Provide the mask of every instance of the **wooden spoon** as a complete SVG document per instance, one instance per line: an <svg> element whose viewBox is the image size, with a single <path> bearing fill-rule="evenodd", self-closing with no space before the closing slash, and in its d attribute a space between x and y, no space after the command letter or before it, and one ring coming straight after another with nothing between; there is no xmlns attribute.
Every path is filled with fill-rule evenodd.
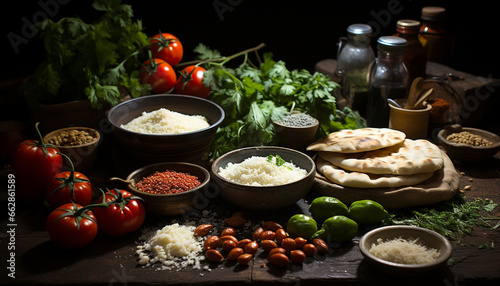
<svg viewBox="0 0 500 286"><path fill-rule="evenodd" d="M422 77L418 77L413 80L413 81L410 88L407 100L405 105L405 109L412 109L416 102L417 102L423 83L423 79Z"/></svg>
<svg viewBox="0 0 500 286"><path fill-rule="evenodd" d="M433 90L433 88L430 88L421 96L415 104L414 103L413 109L419 109L423 107L423 102L432 94Z"/></svg>

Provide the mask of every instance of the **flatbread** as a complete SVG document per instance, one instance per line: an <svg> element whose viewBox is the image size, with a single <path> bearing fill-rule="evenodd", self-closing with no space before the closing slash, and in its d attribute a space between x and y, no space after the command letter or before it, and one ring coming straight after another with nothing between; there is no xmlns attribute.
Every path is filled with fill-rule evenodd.
<svg viewBox="0 0 500 286"><path fill-rule="evenodd" d="M422 139L415 140L407 139L399 144L381 149L366 152L356 153L318 152L318 155L323 159L342 169L366 173L377 174L408 175L432 172L442 168L444 163L441 150L434 144L426 140Z"/></svg>
<svg viewBox="0 0 500 286"><path fill-rule="evenodd" d="M311 143L307 148L308 151L323 151L347 153L353 153L369 151L384 148L398 144L404 141L406 137L404 133L396 130L385 128L362 128L353 130L349 129L341 130L330 134L321 138L315 142Z"/></svg>
<svg viewBox="0 0 500 286"><path fill-rule="evenodd" d="M336 184L347 187L358 188L395 188L405 186L416 185L421 183L432 177L433 172L422 173L411 175L384 175L370 174L358 172L350 172L342 169L319 157L316 159L317 171L320 173L330 181Z"/></svg>

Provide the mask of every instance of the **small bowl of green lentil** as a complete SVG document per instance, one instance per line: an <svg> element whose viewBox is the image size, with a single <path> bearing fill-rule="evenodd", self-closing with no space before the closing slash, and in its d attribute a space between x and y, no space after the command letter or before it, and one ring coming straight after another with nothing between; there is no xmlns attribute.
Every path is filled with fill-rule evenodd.
<svg viewBox="0 0 500 286"><path fill-rule="evenodd" d="M455 124L444 127L438 134L438 138L442 146L445 150L448 156L452 159L465 162L480 162L490 159L500 151L500 137L492 132L476 128L464 127L458 124Z"/></svg>
<svg viewBox="0 0 500 286"><path fill-rule="evenodd" d="M280 146L294 149L300 151L306 150L306 148L314 139L319 126L319 121L315 118L305 113L292 113L273 121L274 129L278 138L279 144Z"/></svg>
<svg viewBox="0 0 500 286"><path fill-rule="evenodd" d="M82 172L90 169L94 163L96 159L99 144L101 140L101 136L99 131L95 129L87 127L68 127L55 130L45 135L43 139L45 143L51 144L57 147L60 152L68 156L76 171ZM66 167L70 168L70 163L66 159L62 161Z"/></svg>

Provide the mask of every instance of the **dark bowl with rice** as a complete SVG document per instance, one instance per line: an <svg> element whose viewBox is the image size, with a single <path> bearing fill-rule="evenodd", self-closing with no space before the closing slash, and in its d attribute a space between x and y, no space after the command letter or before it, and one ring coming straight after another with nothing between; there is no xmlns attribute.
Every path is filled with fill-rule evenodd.
<svg viewBox="0 0 500 286"><path fill-rule="evenodd" d="M108 119L113 129L113 133L116 140L125 151L140 161L153 163L160 162L183 162L200 163L208 153L219 126L225 118L224 110L217 104L209 100L193 96L172 94L162 94L160 95L149 95L125 101L113 107L108 114ZM141 116L145 112L151 112L163 108L185 115L194 116L201 116L207 119L208 126L198 130L175 134L147 134L129 130L122 126Z"/></svg>

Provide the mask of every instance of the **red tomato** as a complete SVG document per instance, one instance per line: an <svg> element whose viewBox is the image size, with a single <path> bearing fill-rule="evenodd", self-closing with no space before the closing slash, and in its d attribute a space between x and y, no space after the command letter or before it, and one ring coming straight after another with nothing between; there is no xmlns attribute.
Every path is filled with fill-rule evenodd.
<svg viewBox="0 0 500 286"><path fill-rule="evenodd" d="M159 33L151 38L150 40L152 56L154 58L158 58L162 59L168 63L173 66L177 65L182 59L183 55L183 47L181 43L178 38L173 35L169 33Z"/></svg>
<svg viewBox="0 0 500 286"><path fill-rule="evenodd" d="M25 202L41 202L45 197L45 188L47 184L52 178L56 174L60 172L62 168L62 157L59 153L59 149L55 147L51 147L44 143L38 128L38 122L35 127L40 140L26 140L19 144L12 155L11 161L10 172L15 176L16 198Z"/></svg>
<svg viewBox="0 0 500 286"><path fill-rule="evenodd" d="M192 65L188 66L181 71L181 75L178 79L175 88L176 93L189 95L196 96L204 98L208 98L210 93L210 87L203 85L203 77L206 70L200 66Z"/></svg>
<svg viewBox="0 0 500 286"><path fill-rule="evenodd" d="M97 207L94 209L94 213L99 223L99 229L105 234L116 237L135 231L142 225L145 219L145 210L140 198L125 190L114 189L105 193L105 203L109 206L105 207ZM103 201L102 195L98 201Z"/></svg>
<svg viewBox="0 0 500 286"><path fill-rule="evenodd" d="M90 204L92 199L92 186L87 176L79 172L68 171L56 174L49 182L46 189L46 197L47 201L52 208L55 208L64 204L73 202L84 206Z"/></svg>
<svg viewBox="0 0 500 286"><path fill-rule="evenodd" d="M150 84L152 89L152 93L166 93L172 90L176 82L176 76L175 71L170 64L161 59L155 58L152 63L150 60L146 60L140 70L141 71L140 76L142 84Z"/></svg>
<svg viewBox="0 0 500 286"><path fill-rule="evenodd" d="M93 241L97 234L98 228L95 216L89 209L83 208L81 205L70 203L61 206L51 212L47 218L46 223L46 228L52 241L61 248L66 249L76 249L87 245Z"/></svg>

